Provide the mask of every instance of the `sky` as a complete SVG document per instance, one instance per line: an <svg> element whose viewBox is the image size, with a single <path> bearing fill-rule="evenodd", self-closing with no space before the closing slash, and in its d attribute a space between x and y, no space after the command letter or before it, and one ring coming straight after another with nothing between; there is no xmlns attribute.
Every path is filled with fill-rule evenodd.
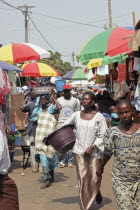
<svg viewBox="0 0 140 210"><path fill-rule="evenodd" d="M22 6L26 4L29 6L35 6L30 11L29 15L39 30L45 38L47 42L43 39L29 19L29 43L37 45L47 50L58 51L63 55L62 59L71 63L72 65L72 52L77 54L85 43L93 36L101 31L105 30L105 26L109 27L108 26L108 0L52 0L6 0L4 1L15 7ZM15 9L5 4L0 0L0 43L6 45L13 42L16 43L21 43L25 42L24 21L24 17L21 11ZM116 26L123 27L133 26L132 12L134 11L138 20L140 19L139 10L140 0L112 0L112 10L113 26L116 27ZM83 24L78 24L71 22L61 20L48 17L48 16L82 23ZM74 65L79 65L76 61ZM50 45L53 47L51 49Z"/></svg>

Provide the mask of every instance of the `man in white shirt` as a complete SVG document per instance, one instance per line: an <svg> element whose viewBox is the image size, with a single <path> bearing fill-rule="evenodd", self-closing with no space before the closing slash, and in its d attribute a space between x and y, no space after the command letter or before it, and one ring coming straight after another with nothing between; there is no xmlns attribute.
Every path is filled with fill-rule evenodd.
<svg viewBox="0 0 140 210"><path fill-rule="evenodd" d="M18 192L17 187L15 183L8 175L8 171L10 166L10 162L8 148L6 140L7 140L4 136L0 129L0 210L19 210L18 196Z"/></svg>
<svg viewBox="0 0 140 210"><path fill-rule="evenodd" d="M60 111L58 122L58 126L61 127L68 118L75 112L80 110L80 102L75 98L71 96L71 86L69 85L65 85L64 84L63 89L64 96L61 97L56 100L60 103L60 104L62 108ZM63 168L64 167L67 165L69 166L67 167L73 167L73 155L71 150L70 149L67 153L63 153L61 156L61 161L59 165L59 167Z"/></svg>

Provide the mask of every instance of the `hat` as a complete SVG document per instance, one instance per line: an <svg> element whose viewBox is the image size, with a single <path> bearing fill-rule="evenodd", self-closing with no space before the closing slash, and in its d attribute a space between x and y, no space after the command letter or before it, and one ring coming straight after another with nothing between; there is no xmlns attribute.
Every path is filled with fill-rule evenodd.
<svg viewBox="0 0 140 210"><path fill-rule="evenodd" d="M98 93L101 93L103 91L99 90L98 89Z"/></svg>
<svg viewBox="0 0 140 210"><path fill-rule="evenodd" d="M63 86L63 91L65 89L69 89L70 91L71 87L71 86L67 84Z"/></svg>

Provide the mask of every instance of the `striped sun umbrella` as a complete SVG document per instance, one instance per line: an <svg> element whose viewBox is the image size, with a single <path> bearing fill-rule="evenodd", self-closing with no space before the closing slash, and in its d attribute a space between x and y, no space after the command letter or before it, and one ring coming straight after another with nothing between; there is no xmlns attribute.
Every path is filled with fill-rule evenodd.
<svg viewBox="0 0 140 210"><path fill-rule="evenodd" d="M61 75L57 70L50 66L46 64L37 62L33 62L35 63L28 63L24 64L21 66L19 67L22 68L24 72L20 74L22 75L20 76L36 77L41 77L46 76L57 77Z"/></svg>
<svg viewBox="0 0 140 210"><path fill-rule="evenodd" d="M98 58L102 58L106 55L113 56L124 53L128 53L131 52L131 51L128 46L128 42L129 42L131 36L134 34L133 28L127 28L115 27L117 28L112 28L101 32L95 35L89 40L87 42L82 48L78 54L77 56L77 60L81 63L85 65L92 59ZM130 38L126 38L127 37L128 37Z"/></svg>
<svg viewBox="0 0 140 210"><path fill-rule="evenodd" d="M86 74L84 73L84 69L75 69L77 70L73 70L69 72L62 77L62 79L69 80L87 80Z"/></svg>
<svg viewBox="0 0 140 210"><path fill-rule="evenodd" d="M12 43L10 44L9 44L0 48L0 60L13 64L14 63L22 63L26 61L34 60L38 60L44 58L48 58L50 57L50 53L42 48L33 44L27 43Z"/></svg>

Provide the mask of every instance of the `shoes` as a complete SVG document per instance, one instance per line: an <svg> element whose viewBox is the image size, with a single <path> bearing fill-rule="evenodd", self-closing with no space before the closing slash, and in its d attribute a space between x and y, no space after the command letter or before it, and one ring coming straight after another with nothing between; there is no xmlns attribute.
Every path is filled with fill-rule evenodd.
<svg viewBox="0 0 140 210"><path fill-rule="evenodd" d="M70 168L74 168L74 165L72 164L68 164L69 169Z"/></svg>
<svg viewBox="0 0 140 210"><path fill-rule="evenodd" d="M63 168L67 165L61 162L59 164L59 168Z"/></svg>
<svg viewBox="0 0 140 210"><path fill-rule="evenodd" d="M40 188L41 189L43 189L51 186L52 184L49 180L45 182Z"/></svg>
<svg viewBox="0 0 140 210"><path fill-rule="evenodd" d="M101 204L102 202L102 196L100 191L99 191L96 197L96 202L97 204Z"/></svg>

